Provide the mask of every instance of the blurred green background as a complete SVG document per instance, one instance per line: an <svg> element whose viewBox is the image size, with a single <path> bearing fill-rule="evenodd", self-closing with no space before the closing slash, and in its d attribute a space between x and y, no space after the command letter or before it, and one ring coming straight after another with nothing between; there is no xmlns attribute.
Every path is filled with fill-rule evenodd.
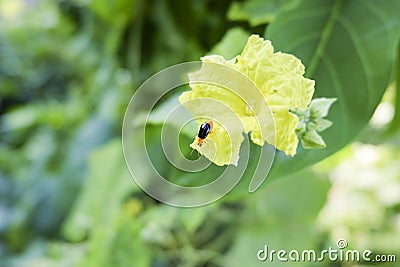
<svg viewBox="0 0 400 267"><path fill-rule="evenodd" d="M272 249L314 249L319 252L329 247L337 248L336 241L343 237L352 249L369 249L377 254L397 254L397 263L386 263L381 266L398 266L400 258L400 111L398 43L400 30L400 1L349 1L275 0L220 1L70 0L0 0L0 266L259 266L367 266L378 263L356 262L261 262L257 260L257 251L267 245ZM307 69L306 75L316 80L316 96L337 97L339 102L332 111L333 127L324 137L329 147L325 151L309 152L300 149L298 156L292 160L279 155L271 178L254 194L246 193L250 171L237 190L211 205L192 209L174 208L155 201L138 188L130 177L122 154L121 131L123 116L131 96L141 83L156 72L177 63L196 60L209 53L217 53L229 58L239 55L250 33L268 37L279 51L290 52L301 58ZM152 125L153 133L148 138L149 144L158 142L161 125ZM181 173L169 172L179 181L188 179ZM154 155L163 154L159 147L154 145ZM160 165L168 174L169 164Z"/></svg>

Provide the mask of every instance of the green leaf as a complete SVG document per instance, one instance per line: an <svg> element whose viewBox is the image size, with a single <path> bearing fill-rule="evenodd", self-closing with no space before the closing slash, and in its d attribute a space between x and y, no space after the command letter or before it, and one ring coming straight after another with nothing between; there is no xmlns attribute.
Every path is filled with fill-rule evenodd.
<svg viewBox="0 0 400 267"><path fill-rule="evenodd" d="M169 118L171 111L175 109L178 109L180 104L178 100L178 95L173 95L160 104L155 107L151 112L147 118L145 114L140 114L140 113L135 116L135 122L139 125L145 122L148 124L157 126L158 125L168 124L178 128L179 130L187 120L189 114L184 113L186 110L181 109L177 112L174 112L173 119ZM196 122L192 121L187 123L185 127L182 128L180 133L185 135L192 138L193 133L198 132L198 127Z"/></svg>
<svg viewBox="0 0 400 267"><path fill-rule="evenodd" d="M319 241L318 231L315 230L315 221L326 200L327 192L330 186L326 177L321 177L310 171L305 170L275 182L264 188L262 192L258 192L249 196L247 200L248 205L245 212L238 217L238 221L242 222L235 233L234 239L230 248L222 257L222 266L311 266L302 262L280 262L277 258L272 262L267 261L262 262L257 259L257 252L262 249L267 245L271 249L279 250L284 249L288 251L295 249L301 251L305 249L317 249ZM316 266L321 266L320 263Z"/></svg>
<svg viewBox="0 0 400 267"><path fill-rule="evenodd" d="M309 107L310 113L310 117L313 118L322 118L327 116L330 108L333 103L338 99L335 98L319 98L312 100L312 101Z"/></svg>
<svg viewBox="0 0 400 267"><path fill-rule="evenodd" d="M332 125L332 122L328 120L320 118L316 118L318 119L315 119L316 131L319 132L323 131L328 128Z"/></svg>
<svg viewBox="0 0 400 267"><path fill-rule="evenodd" d="M244 2L233 2L228 11L227 15L229 20L236 21L248 21L251 26L256 26L269 23L273 20L278 12L282 9L294 4L298 0L249 0Z"/></svg>
<svg viewBox="0 0 400 267"><path fill-rule="evenodd" d="M322 150L307 150L299 149L296 158L288 158L281 153L276 157L270 176L275 178L286 175L317 162L336 152L354 139L368 122L392 78L396 52L400 31L400 2L395 0L381 1L364 0L344 1L339 0L319 1L303 0L294 8L281 12L267 29L266 35L274 44L277 50L294 54L301 59L306 68L306 76L316 81L315 97L325 96L338 98L338 103L332 107L328 118L334 125L324 132L324 139L328 148Z"/></svg>
<svg viewBox="0 0 400 267"><path fill-rule="evenodd" d="M320 135L318 134L316 130L309 130L311 131L307 131L301 138L302 144L305 149L318 148L325 148L326 146L325 142L324 141Z"/></svg>

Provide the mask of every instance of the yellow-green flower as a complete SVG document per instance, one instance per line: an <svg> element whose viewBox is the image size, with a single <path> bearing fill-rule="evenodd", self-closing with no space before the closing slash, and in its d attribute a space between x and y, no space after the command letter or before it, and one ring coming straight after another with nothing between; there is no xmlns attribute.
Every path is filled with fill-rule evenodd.
<svg viewBox="0 0 400 267"><path fill-rule="evenodd" d="M240 146L243 140L243 134L251 133L251 140L256 144L262 146L267 142L288 155L295 156L299 140L295 132L298 122L298 117L289 111L293 109L305 110L310 103L314 90L314 81L303 77L305 69L300 60L292 55L279 52L274 53L271 42L263 39L256 35L251 35L242 53L238 56L231 60L227 60L217 55L202 57L203 67L197 72L189 74L191 91L184 92L179 98L180 102L191 112L199 125L208 120L213 120L214 128L200 148L196 138L190 146L218 165L237 164ZM221 79L226 79L226 84L232 84L245 87L249 85L241 79L226 75L213 73L211 68L206 67L207 62L220 64L238 71L243 74L256 85L261 94L256 98L250 89L242 88L239 95L235 91L225 87L207 83L196 83L193 81L204 80L211 79L216 75L220 75ZM262 108L261 102L266 102L269 108ZM258 124L257 118L267 118ZM233 122L235 116L237 122Z"/></svg>

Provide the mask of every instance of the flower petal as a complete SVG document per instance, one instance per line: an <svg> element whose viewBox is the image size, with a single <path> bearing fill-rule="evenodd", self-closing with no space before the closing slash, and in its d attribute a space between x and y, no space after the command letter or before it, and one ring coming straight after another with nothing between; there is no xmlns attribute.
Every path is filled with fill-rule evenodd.
<svg viewBox="0 0 400 267"><path fill-rule="evenodd" d="M243 134L251 133L251 140L256 144L262 146L267 142L291 156L295 155L299 140L295 132L298 122L298 118L288 110L295 108L305 110L310 103L314 90L314 81L303 77L304 73L304 67L299 59L292 55L274 52L271 42L263 39L256 35L250 36L242 54L231 60L227 60L221 56L215 55L202 57L203 66L199 71L189 74L191 91L185 92L179 97L179 101L188 108L200 126L204 121L217 118L215 128L199 148L197 137L190 146L218 165L237 164L240 145L243 140ZM215 71L208 63L214 63L226 66L226 70ZM243 75L232 76L232 68L238 71ZM214 83L200 83L196 81L214 81ZM233 116L240 122L231 123ZM256 93L250 88L249 84L256 88ZM208 99L208 101L191 101L199 99ZM229 87L241 88L235 90ZM225 126L230 123L230 127Z"/></svg>

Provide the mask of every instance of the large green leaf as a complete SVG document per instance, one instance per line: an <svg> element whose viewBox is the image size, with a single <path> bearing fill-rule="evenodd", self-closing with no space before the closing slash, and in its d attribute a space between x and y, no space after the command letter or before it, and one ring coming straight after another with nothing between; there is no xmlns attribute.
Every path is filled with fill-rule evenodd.
<svg viewBox="0 0 400 267"><path fill-rule="evenodd" d="M316 81L316 89L314 97L335 97L339 100L333 106L327 119L333 121L333 126L321 134L327 144L327 148L320 150L304 150L299 148L298 153L293 159L278 152L270 176L274 178L286 175L317 162L332 154L356 138L359 133L370 119L392 77L396 53L396 46L399 40L400 28L400 1L392 0L385 1L361 0L346 1L338 0L321 1L303 0L296 7L281 12L267 29L266 37L272 41L276 50L291 53L300 58L306 67L306 76Z"/></svg>

